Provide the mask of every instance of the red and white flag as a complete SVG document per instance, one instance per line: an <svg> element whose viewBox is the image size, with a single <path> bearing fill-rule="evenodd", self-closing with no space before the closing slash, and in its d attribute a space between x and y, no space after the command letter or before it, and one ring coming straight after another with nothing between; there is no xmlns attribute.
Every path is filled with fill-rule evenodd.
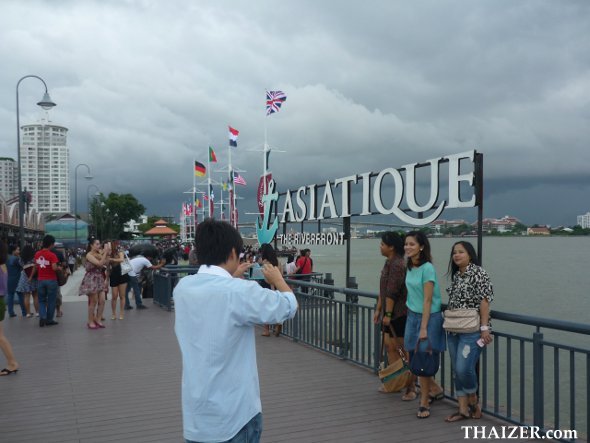
<svg viewBox="0 0 590 443"><path fill-rule="evenodd" d="M239 173L235 173L234 178L234 183L238 185L246 186L247 184L245 180Z"/></svg>
<svg viewBox="0 0 590 443"><path fill-rule="evenodd" d="M230 146L237 147L237 141L239 133L239 132L237 129L233 128L230 126L228 126L229 130L229 144Z"/></svg>

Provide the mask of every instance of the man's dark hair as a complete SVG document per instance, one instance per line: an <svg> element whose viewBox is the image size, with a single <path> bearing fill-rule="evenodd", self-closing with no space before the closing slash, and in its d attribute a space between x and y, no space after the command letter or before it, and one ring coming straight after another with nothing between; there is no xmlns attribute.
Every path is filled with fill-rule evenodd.
<svg viewBox="0 0 590 443"><path fill-rule="evenodd" d="M33 260L34 259L35 251L31 245L25 245L22 250L21 253L21 259L23 263L27 263Z"/></svg>
<svg viewBox="0 0 590 443"><path fill-rule="evenodd" d="M243 246L243 241L241 236L238 231L227 222L218 221L208 218L197 226L195 240L197 246L197 257L200 265L218 265L226 263L233 249L238 256Z"/></svg>
<svg viewBox="0 0 590 443"><path fill-rule="evenodd" d="M277 255L275 250L272 245L266 243L261 245L260 250L260 255L262 259L267 261L274 266L279 266L279 263Z"/></svg>
<svg viewBox="0 0 590 443"><path fill-rule="evenodd" d="M52 246L55 242L56 241L54 236L50 235L45 235L42 242L42 247L44 248L48 248Z"/></svg>

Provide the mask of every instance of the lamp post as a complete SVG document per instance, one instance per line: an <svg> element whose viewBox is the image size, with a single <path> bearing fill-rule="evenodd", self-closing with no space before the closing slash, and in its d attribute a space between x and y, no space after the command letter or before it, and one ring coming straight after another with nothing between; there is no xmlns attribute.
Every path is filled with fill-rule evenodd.
<svg viewBox="0 0 590 443"><path fill-rule="evenodd" d="M90 221L90 212L91 208L90 195L90 191L91 187L96 189L95 197L98 197L100 194L100 190L98 186L94 184L92 184L88 186L87 191L87 200L88 216ZM97 222L94 218L94 216L92 216L92 221L94 225Z"/></svg>
<svg viewBox="0 0 590 443"><path fill-rule="evenodd" d="M34 75L26 75L17 81L16 90L16 110L17 132L17 147L18 169L18 190L19 212L19 242L21 250L22 250L25 244L24 221L24 198L22 188L22 169L21 158L20 135L19 99L19 88L20 84L24 79L31 78L36 78L42 82L45 88L45 92L41 101L36 104L46 110L48 110L57 105L51 99L48 93L48 89L46 83L41 77Z"/></svg>
<svg viewBox="0 0 590 443"><path fill-rule="evenodd" d="M89 180L93 178L91 174L90 167L84 163L80 163L75 167L74 182L74 206L75 228L75 243L74 247L77 248L78 246L78 242L77 219L78 219L77 212L77 171L80 166L85 166L87 169L87 175L84 177Z"/></svg>
<svg viewBox="0 0 590 443"><path fill-rule="evenodd" d="M88 207L90 204L90 190L91 188L95 188L96 189L95 196L99 196L100 194L100 190L98 186L94 184L92 184L88 186L87 191L87 197Z"/></svg>
<svg viewBox="0 0 590 443"><path fill-rule="evenodd" d="M110 232L111 221L110 218L110 209L108 208L106 208L105 226L106 236L104 236L105 239L109 238Z"/></svg>

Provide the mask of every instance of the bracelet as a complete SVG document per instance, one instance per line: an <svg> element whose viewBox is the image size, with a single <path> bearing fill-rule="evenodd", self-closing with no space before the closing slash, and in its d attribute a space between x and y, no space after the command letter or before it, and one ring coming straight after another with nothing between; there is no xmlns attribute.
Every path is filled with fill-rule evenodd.
<svg viewBox="0 0 590 443"><path fill-rule="evenodd" d="M385 312L384 316L387 317L391 318L393 313L391 312Z"/></svg>
<svg viewBox="0 0 590 443"><path fill-rule="evenodd" d="M491 327L488 325L484 325L480 326L480 331L491 331Z"/></svg>

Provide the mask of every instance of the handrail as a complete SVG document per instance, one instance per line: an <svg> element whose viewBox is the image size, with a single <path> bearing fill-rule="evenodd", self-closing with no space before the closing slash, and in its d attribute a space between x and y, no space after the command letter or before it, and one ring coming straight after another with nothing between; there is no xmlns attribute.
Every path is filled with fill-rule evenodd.
<svg viewBox="0 0 590 443"><path fill-rule="evenodd" d="M562 331L585 336L590 335L590 325L568 321L517 314L493 310L491 314L495 325L493 344L484 347L480 360L480 398L485 413L522 426L535 425L543 432L567 423L570 430L584 427L584 434L581 428L579 438L588 437L588 414L579 412L580 407L590 408L590 385L588 379L590 372L590 350L577 345L576 339L560 343L556 340L545 340L542 330ZM376 372L379 366L381 333L379 326L374 324L373 320L378 294L353 288L337 287L327 283L322 274L315 274L304 279L287 277L286 282L292 286L299 303L299 309L295 317L284 324L282 333L292 339L358 364ZM172 292L175 284L181 276L197 273L197 267L183 266L166 266L154 275L154 303L173 310ZM447 397L453 399L455 394L448 353L444 352L438 377ZM533 332L513 332L502 327L502 322L535 327ZM568 437L560 441L574 441Z"/></svg>
<svg viewBox="0 0 590 443"><path fill-rule="evenodd" d="M531 316L520 314L507 313L502 311L492 310L491 313L492 320L498 320L529 325L538 327L577 333L586 335L590 335L590 324L581 323ZM286 283L307 287L332 291L349 295L355 295L378 300L378 294L373 292L364 291L360 290L304 281L295 279L285 279ZM448 305L443 303L442 305L443 311Z"/></svg>

